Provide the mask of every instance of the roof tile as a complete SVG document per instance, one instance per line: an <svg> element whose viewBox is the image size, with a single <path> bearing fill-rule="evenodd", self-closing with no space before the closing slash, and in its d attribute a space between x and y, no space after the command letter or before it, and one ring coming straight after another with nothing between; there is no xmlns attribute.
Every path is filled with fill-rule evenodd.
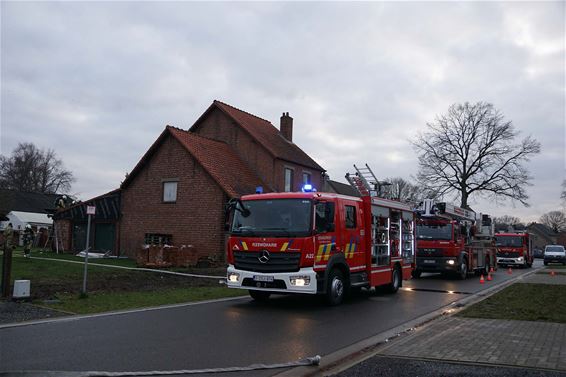
<svg viewBox="0 0 566 377"><path fill-rule="evenodd" d="M281 159L318 170L324 171L324 169L294 143L289 141L282 136L278 129L273 126L270 122L266 120L232 106L217 100L212 103L236 121L245 130L262 145L274 156ZM199 123L200 118L191 128L192 131Z"/></svg>
<svg viewBox="0 0 566 377"><path fill-rule="evenodd" d="M204 168L223 189L230 197L238 197L245 194L254 193L257 186L265 186L261 179L257 177L227 144L199 136L193 133L169 126L166 127L169 131Z"/></svg>

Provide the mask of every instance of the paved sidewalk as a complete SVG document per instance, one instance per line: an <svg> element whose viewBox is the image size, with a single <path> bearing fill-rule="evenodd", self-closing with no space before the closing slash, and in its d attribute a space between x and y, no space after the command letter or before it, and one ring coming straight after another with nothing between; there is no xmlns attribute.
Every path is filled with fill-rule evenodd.
<svg viewBox="0 0 566 377"><path fill-rule="evenodd" d="M558 323L468 318L453 316L442 317L407 335L393 340L375 353L382 356L394 356L458 362L493 364L499 366L528 367L539 369L566 371L566 324ZM552 275L546 274L532 274L516 283L556 284L566 285L566 275Z"/></svg>
<svg viewBox="0 0 566 377"><path fill-rule="evenodd" d="M566 371L566 324L520 321L493 320L487 319L465 318L452 316L439 319L430 325L416 331L411 335L394 341L379 352L381 355L398 356L457 361L526 367L555 369Z"/></svg>

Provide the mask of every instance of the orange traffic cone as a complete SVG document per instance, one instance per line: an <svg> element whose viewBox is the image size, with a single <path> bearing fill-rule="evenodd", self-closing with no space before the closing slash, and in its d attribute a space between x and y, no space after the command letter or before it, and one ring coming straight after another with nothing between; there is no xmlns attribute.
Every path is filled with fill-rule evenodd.
<svg viewBox="0 0 566 377"><path fill-rule="evenodd" d="M480 284L484 284L485 282L483 274L481 274L480 280Z"/></svg>
<svg viewBox="0 0 566 377"><path fill-rule="evenodd" d="M487 280L490 281L492 280L491 273L490 271L487 276Z"/></svg>
<svg viewBox="0 0 566 377"><path fill-rule="evenodd" d="M512 269L513 268L509 267L507 273L508 274L512 274Z"/></svg>
<svg viewBox="0 0 566 377"><path fill-rule="evenodd" d="M555 276L555 271L553 270L551 270L550 273L551 276Z"/></svg>

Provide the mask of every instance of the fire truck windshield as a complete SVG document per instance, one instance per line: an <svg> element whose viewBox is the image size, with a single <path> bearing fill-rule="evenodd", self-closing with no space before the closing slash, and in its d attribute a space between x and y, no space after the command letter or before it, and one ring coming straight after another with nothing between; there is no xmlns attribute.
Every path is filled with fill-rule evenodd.
<svg viewBox="0 0 566 377"><path fill-rule="evenodd" d="M238 211L235 212L231 230L231 233L240 235L249 236L292 237L309 236L312 232L312 200L304 199L271 199L267 200L255 200L243 201L244 207L249 210L249 216L245 217Z"/></svg>
<svg viewBox="0 0 566 377"><path fill-rule="evenodd" d="M452 224L434 223L422 223L417 225L417 238L425 240L452 240Z"/></svg>
<svg viewBox="0 0 566 377"><path fill-rule="evenodd" d="M518 236L497 236L496 234L496 245L502 247L522 247L523 245L522 237Z"/></svg>

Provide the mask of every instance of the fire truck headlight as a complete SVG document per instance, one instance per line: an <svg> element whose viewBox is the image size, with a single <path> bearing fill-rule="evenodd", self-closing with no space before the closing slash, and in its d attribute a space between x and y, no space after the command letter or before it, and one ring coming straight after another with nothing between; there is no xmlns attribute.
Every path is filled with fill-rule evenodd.
<svg viewBox="0 0 566 377"><path fill-rule="evenodd" d="M449 260L448 260L445 262L449 265L453 265L455 264L455 260L451 259Z"/></svg>
<svg viewBox="0 0 566 377"><path fill-rule="evenodd" d="M518 257L518 261L521 262L523 261L523 257Z"/></svg>
<svg viewBox="0 0 566 377"><path fill-rule="evenodd" d="M228 281L231 282L238 282L240 274L233 272L228 274Z"/></svg>
<svg viewBox="0 0 566 377"><path fill-rule="evenodd" d="M292 276L291 275L290 280L291 285L296 286L305 286L310 284L310 277L308 276Z"/></svg>

